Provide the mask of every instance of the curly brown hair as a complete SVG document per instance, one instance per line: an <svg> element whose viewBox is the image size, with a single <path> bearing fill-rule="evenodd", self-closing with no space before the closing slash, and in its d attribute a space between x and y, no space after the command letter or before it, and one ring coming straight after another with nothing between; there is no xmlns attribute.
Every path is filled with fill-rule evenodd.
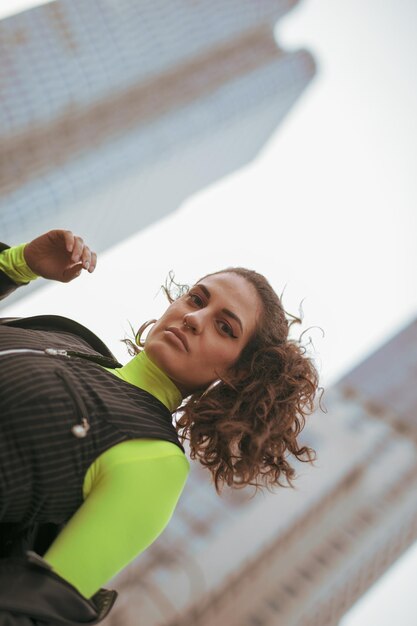
<svg viewBox="0 0 417 626"><path fill-rule="evenodd" d="M303 320L286 312L280 299L264 276L252 270L240 267L228 267L200 278L198 282L209 276L232 272L246 279L256 290L263 305L259 321L253 335L228 373L206 389L193 392L176 412L180 414L175 426L181 442L189 439L190 459L196 459L211 472L217 494L225 484L236 489L241 489L249 485L255 486L255 496L258 488L276 486L287 487L278 480L283 473L289 486L294 489L292 481L297 475L284 456L287 451L300 461L314 464L316 452L307 446L298 447L297 437L305 426L305 416L315 411L314 400L318 388L319 376L312 360L306 356L306 348L297 340L287 338L292 325ZM169 277L162 286L170 304L189 291L190 286L174 281L173 273L169 271ZM122 339L130 347L129 354L137 354L142 350L129 339ZM173 283L178 291L172 295ZM289 323L286 314L293 318Z"/></svg>

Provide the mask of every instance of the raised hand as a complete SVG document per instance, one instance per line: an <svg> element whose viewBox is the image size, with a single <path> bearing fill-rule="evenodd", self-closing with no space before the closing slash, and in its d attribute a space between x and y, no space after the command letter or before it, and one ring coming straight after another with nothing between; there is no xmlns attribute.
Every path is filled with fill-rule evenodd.
<svg viewBox="0 0 417 626"><path fill-rule="evenodd" d="M82 269L88 270L89 274L93 272L96 266L97 256L84 242L82 238L74 235L70 230L54 229L36 238L26 245L23 252L27 264L34 273L45 278L62 282L69 282L80 275Z"/></svg>

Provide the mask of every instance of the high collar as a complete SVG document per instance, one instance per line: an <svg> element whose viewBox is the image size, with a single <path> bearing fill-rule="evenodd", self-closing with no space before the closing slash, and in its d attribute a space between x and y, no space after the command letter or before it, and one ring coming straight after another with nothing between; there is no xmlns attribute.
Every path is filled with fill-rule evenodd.
<svg viewBox="0 0 417 626"><path fill-rule="evenodd" d="M143 350L122 367L109 370L124 380L146 391L154 396L162 403L173 413L180 405L182 401L182 396L180 391L170 378L149 358L145 350Z"/></svg>

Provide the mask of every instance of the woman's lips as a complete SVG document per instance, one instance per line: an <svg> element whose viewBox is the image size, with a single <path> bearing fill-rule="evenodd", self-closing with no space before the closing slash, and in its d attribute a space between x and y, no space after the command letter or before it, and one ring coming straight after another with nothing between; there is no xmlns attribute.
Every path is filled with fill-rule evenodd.
<svg viewBox="0 0 417 626"><path fill-rule="evenodd" d="M180 343L184 350L188 352L189 351L187 338L185 336L180 330L174 327L168 327L165 331L175 338L177 341L177 343Z"/></svg>

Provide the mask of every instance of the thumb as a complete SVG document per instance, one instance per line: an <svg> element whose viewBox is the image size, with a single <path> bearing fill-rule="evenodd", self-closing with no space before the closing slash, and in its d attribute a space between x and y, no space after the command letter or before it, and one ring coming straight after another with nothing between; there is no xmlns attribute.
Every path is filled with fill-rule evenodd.
<svg viewBox="0 0 417 626"><path fill-rule="evenodd" d="M77 263L71 267L64 270L63 275L63 281L65 282L69 282L74 279L78 277L81 273L82 269L82 265L81 263Z"/></svg>

